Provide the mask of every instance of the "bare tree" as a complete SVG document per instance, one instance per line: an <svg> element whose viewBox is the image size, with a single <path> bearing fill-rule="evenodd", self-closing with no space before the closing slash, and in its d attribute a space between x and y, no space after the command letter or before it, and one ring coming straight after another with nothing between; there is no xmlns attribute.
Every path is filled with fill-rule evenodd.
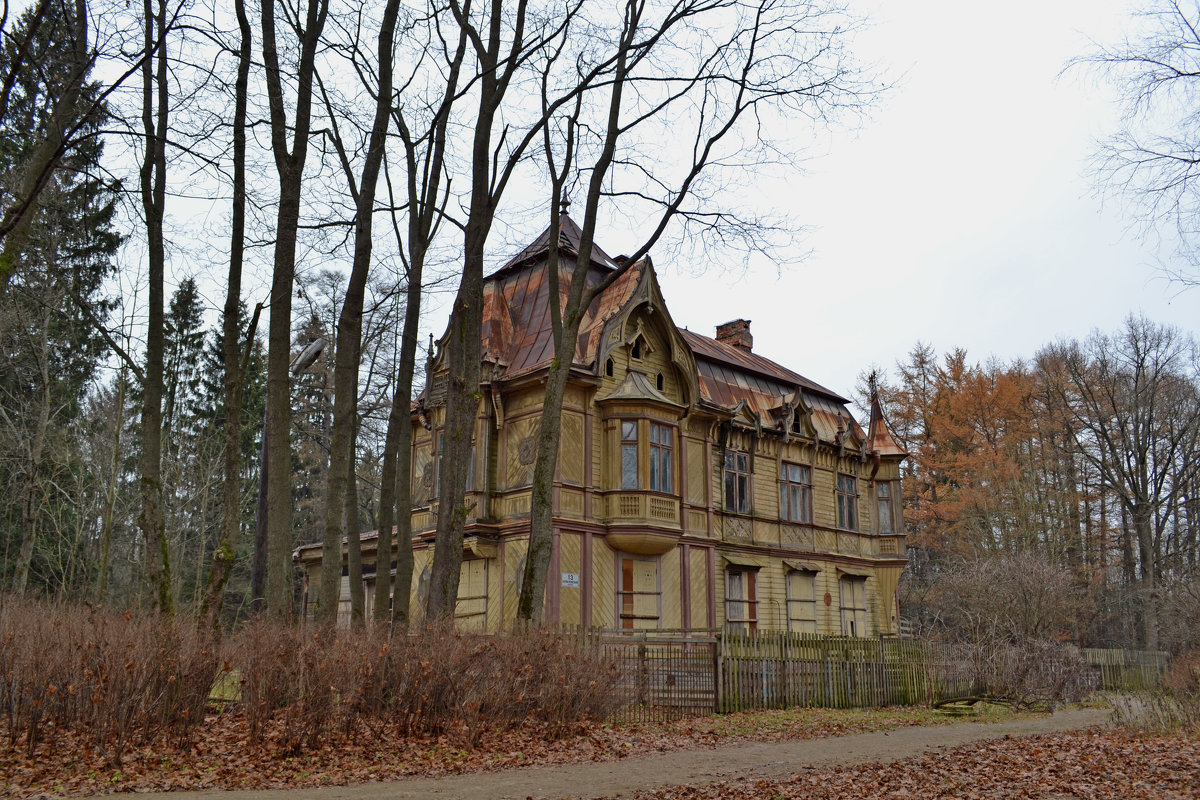
<svg viewBox="0 0 1200 800"><path fill-rule="evenodd" d="M1160 224L1170 225L1181 240L1178 254L1184 266L1172 274L1189 285L1200 281L1200 264L1195 247L1200 231L1200 98L1200 5L1176 0L1149 0L1146 9L1134 17L1135 34L1112 46L1097 45L1095 51L1073 62L1097 70L1118 89L1125 107L1121 127L1105 141L1095 157L1095 173L1103 188L1133 200L1133 213L1150 233Z"/></svg>
<svg viewBox="0 0 1200 800"><path fill-rule="evenodd" d="M1131 522L1138 574L1142 643L1148 650L1159 648L1159 604L1164 575L1165 535L1179 503L1200 472L1200 397L1196 377L1197 352L1195 343L1173 328L1156 325L1143 318L1130 318L1120 335L1111 337L1096 333L1082 345L1074 342L1049 347L1038 355L1039 369L1072 418L1078 452L1095 468Z"/></svg>
<svg viewBox="0 0 1200 800"><path fill-rule="evenodd" d="M279 195L276 227L268 341L268 388L266 433L268 555L266 604L270 614L290 619L293 612L290 461L291 418L289 384L289 366L291 358L291 314L302 184L311 128L315 58L329 10L329 0L306 0L301 9L283 8L282 0L263 0L261 7L264 62L270 112L271 143L278 177ZM282 65L276 28L277 15L286 19L295 36L298 56L294 69L294 118L288 121L284 83L289 74ZM290 150L288 144L289 130L293 134Z"/></svg>
<svg viewBox="0 0 1200 800"><path fill-rule="evenodd" d="M836 6L772 1L730 2L723 0L681 0L658 7L643 0L625 1L611 48L578 60L597 64L592 74L579 76L583 90L574 94L574 103L543 129L552 187L550 230L560 230L560 203L571 177L586 180L582 228L564 304L550 303L554 357L549 367L532 482L531 534L517 616L539 622L552 546L552 486L560 439L562 403L581 323L594 300L644 258L674 222L691 222L760 250L770 226L740 217L727 208L698 205L696 191L708 175L734 163L742 173L766 162L768 153L784 153L783 143L770 136L760 121L770 116L828 118L836 111L863 103L865 92L843 46L853 22ZM611 197L648 206L649 233L639 246L599 280L588 281L600 201ZM649 152L639 152L638 134L647 142L650 128L669 132L676 149L688 153L673 171ZM559 236L550 236L547 272L549 298L559 298ZM548 64L543 75L542 106L550 118L553 64ZM602 95L592 119L586 115L593 91ZM752 133L742 129L743 120L753 120L758 128ZM590 143L591 161L584 163L580 153Z"/></svg>
<svg viewBox="0 0 1200 800"><path fill-rule="evenodd" d="M140 189L147 239L148 307L145 362L142 386L140 487L141 505L138 521L145 543L145 569L156 607L165 614L173 611L169 548L165 533L162 490L162 407L164 360L164 283L166 264L164 225L166 193L166 156L169 111L168 58L165 39L170 26L167 0L143 0L144 42L142 69L142 122L144 150L140 172Z"/></svg>
<svg viewBox="0 0 1200 800"><path fill-rule="evenodd" d="M519 70L537 55L561 50L564 33L580 6L575 0L554 14L535 19L530 13L528 0L520 0L509 8L500 0L489 0L478 5L450 0L449 11L457 28L466 35L474 61L473 93L477 102L470 125L468 208L463 228L463 272L449 318L445 358L447 379L443 468L439 475L439 510L427 608L430 619L453 615L458 591L464 526L468 510L464 506L472 433L478 408L481 367L482 291L486 243L500 201L516 169L555 105L517 134L504 125L498 132L502 106Z"/></svg>
<svg viewBox="0 0 1200 800"><path fill-rule="evenodd" d="M356 508L356 498L347 502L349 477L354 471L354 437L362 332L364 300L373 249L373 226L377 185L385 153L386 138L393 104L393 55L399 0L386 0L377 40L376 83L369 89L375 96L374 114L368 137L366 156L356 185L353 169L340 134L334 139L348 186L356 205L352 269L341 308L337 328L334 381L334 409L329 476L325 500L323 565L340 563L344 530L342 522L352 516L348 510ZM335 623L340 587L340 570L326 568L321 571L319 617L325 624ZM347 538L351 558L352 622L360 626L364 621L359 540L356 534ZM333 110L327 101L331 119Z"/></svg>
<svg viewBox="0 0 1200 800"><path fill-rule="evenodd" d="M244 335L240 329L241 292L244 252L246 205L246 166L248 86L252 55L253 35L244 0L233 0L239 35L236 78L234 84L233 135L232 210L229 265L227 276L227 289L222 319L224 358L224 398L225 404L221 531L214 553L199 615L215 626L219 624L222 600L234 563L234 550L241 524L242 410L243 406L245 362L249 360L261 305L257 307L249 330ZM245 354L238 345L245 339Z"/></svg>

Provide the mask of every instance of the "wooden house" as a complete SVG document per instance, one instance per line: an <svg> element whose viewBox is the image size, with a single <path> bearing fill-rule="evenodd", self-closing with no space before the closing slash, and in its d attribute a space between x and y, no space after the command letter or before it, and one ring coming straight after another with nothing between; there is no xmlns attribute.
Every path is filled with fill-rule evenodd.
<svg viewBox="0 0 1200 800"><path fill-rule="evenodd" d="M649 258L633 266L595 301L581 327L564 405L560 454L554 486L553 552L546 594L546 619L566 624L621 629L737 627L870 636L897 633L896 587L905 559L899 468L905 454L890 434L877 402L864 432L838 394L754 352L749 320L739 319L717 326L715 339L676 327ZM545 373L552 355L546 272L547 232L485 280L482 399L475 424L468 502L474 510L467 523L457 614L461 626L494 632L514 621L528 538L532 476ZM430 360L429 385L414 408L415 437L412 453L414 551L413 607L418 608L428 585L436 514L446 368L440 353ZM565 216L560 230L564 288L579 239L578 226ZM313 587L321 564L319 545L296 551ZM594 246L590 279L598 279L620 262ZM375 534L363 536L364 579L371 597Z"/></svg>

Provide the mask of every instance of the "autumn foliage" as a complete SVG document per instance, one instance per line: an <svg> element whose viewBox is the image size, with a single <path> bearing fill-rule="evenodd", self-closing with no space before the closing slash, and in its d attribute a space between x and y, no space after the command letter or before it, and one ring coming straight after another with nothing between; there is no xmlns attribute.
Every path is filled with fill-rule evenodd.
<svg viewBox="0 0 1200 800"><path fill-rule="evenodd" d="M1120 331L1047 345L1030 360L972 362L963 349L939 355L928 345L918 344L897 367L894 378L876 376L878 391L894 434L910 455L905 466L903 494L910 560L901 600L905 615L924 626L937 621L939 584L967 564L992 557L1022 554L1069 575L1069 583L1056 598L1071 621L1064 635L1085 646L1181 650L1200 645L1195 626L1176 624L1178 608L1200 576L1200 351L1194 341L1177 330L1132 317Z"/></svg>

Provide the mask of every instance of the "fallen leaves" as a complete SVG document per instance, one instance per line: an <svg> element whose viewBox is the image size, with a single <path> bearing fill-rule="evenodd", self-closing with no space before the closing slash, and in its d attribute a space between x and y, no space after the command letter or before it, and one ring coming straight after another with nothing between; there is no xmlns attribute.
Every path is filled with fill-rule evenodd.
<svg viewBox="0 0 1200 800"><path fill-rule="evenodd" d="M1200 796L1200 740L1193 736L1136 735L1117 728L990 740L899 762L803 771L791 778L776 780L753 779L720 782L702 786L682 786L637 794L637 800L759 800L767 797L782 800L893 800L951 798L982 800L1021 798L1100 800L1194 800Z"/></svg>
<svg viewBox="0 0 1200 800"><path fill-rule="evenodd" d="M919 709L848 710L794 709L688 719L669 724L607 725L577 725L568 730L546 724L527 724L515 731L484 733L476 748L466 748L455 737L403 736L385 727L360 728L294 756L282 726L266 732L264 746L252 746L248 721L239 713L208 715L193 745L183 750L164 740L128 752L117 767L93 747L88 736L59 731L29 757L23 746L0 749L0 794L13 797L55 796L153 790L295 788L477 772L532 765L611 761L645 753L708 748L739 741L771 741L812 738L940 723L948 720Z"/></svg>

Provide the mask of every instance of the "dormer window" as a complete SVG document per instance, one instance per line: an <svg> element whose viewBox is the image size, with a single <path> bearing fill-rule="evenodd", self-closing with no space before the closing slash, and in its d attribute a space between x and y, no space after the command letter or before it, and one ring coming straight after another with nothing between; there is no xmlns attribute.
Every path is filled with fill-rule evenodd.
<svg viewBox="0 0 1200 800"><path fill-rule="evenodd" d="M631 357L636 360L641 360L643 352L644 344L643 338L639 336L634 342L631 349Z"/></svg>
<svg viewBox="0 0 1200 800"><path fill-rule="evenodd" d="M803 422L801 416L801 411L798 409L793 412L790 428L792 434L804 434L804 429Z"/></svg>

